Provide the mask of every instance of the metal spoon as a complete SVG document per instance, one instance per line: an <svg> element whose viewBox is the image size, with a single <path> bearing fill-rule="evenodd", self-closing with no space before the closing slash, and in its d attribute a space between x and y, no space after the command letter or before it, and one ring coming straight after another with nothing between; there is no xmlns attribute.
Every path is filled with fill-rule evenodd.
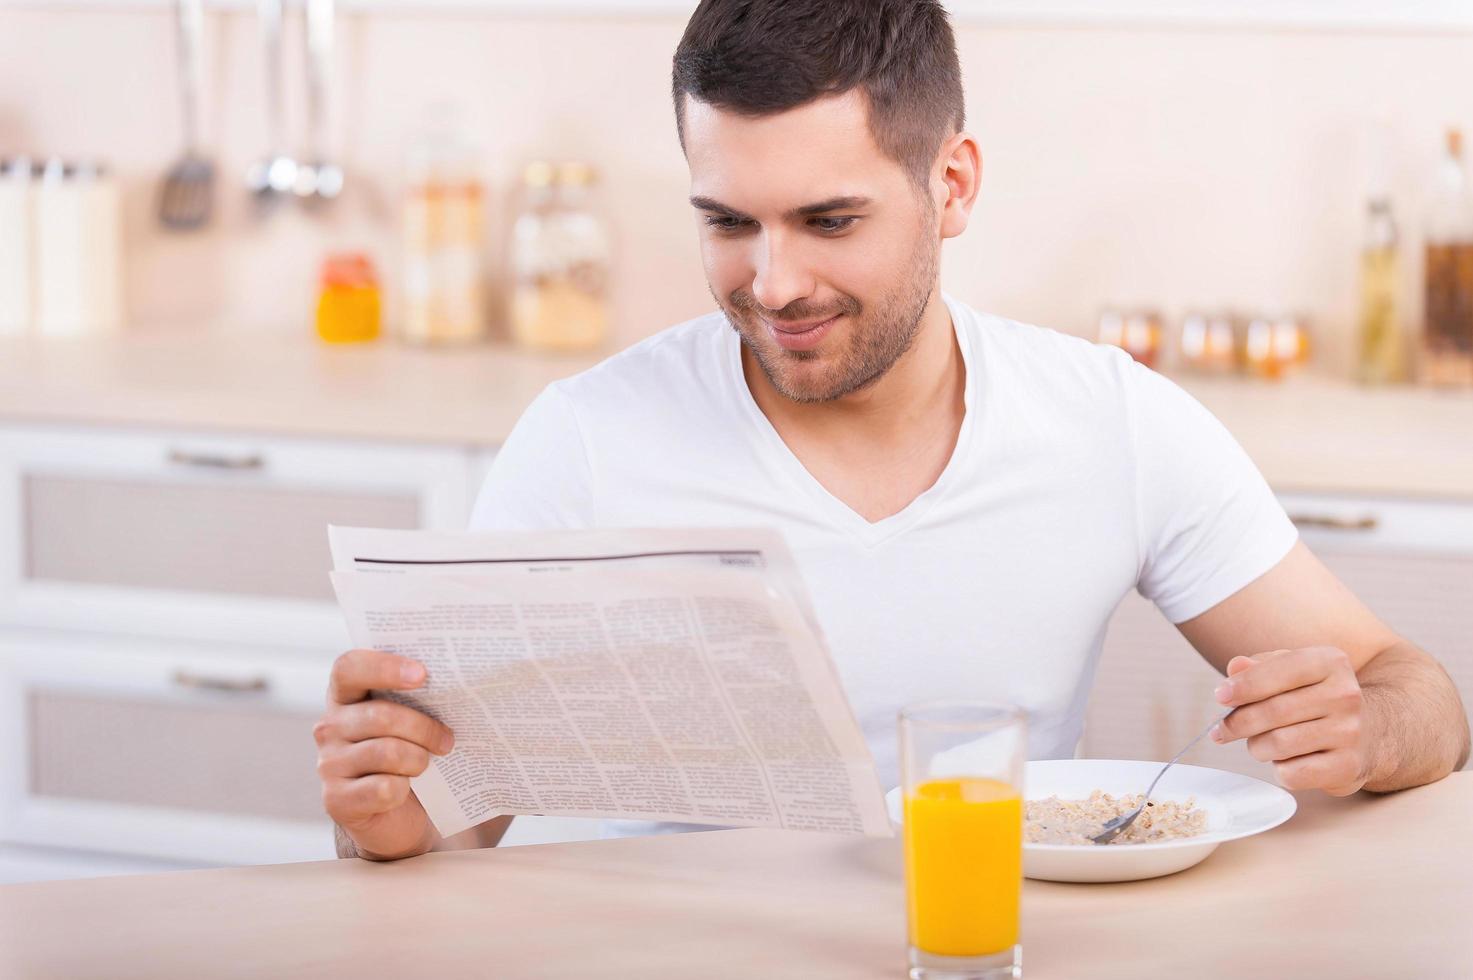
<svg viewBox="0 0 1473 980"><path fill-rule="evenodd" d="M281 71L282 35L282 0L258 0L257 11L265 61L269 149L266 157L252 165L247 174L247 185L262 210L269 210L293 191L299 165L283 151L283 116L284 112Z"/></svg>
<svg viewBox="0 0 1473 980"><path fill-rule="evenodd" d="M212 210L214 164L201 153L199 145L199 104L201 80L203 17L202 0L177 0L178 63L182 97L184 142L183 153L165 176L159 199L159 221L167 229L182 231L192 230L207 224Z"/></svg>
<svg viewBox="0 0 1473 980"><path fill-rule="evenodd" d="M342 168L325 158L324 144L327 119L334 22L334 0L307 0L306 17L308 100L308 159L299 165L294 186L295 193L305 205L323 204L337 197L342 190L344 178Z"/></svg>
<svg viewBox="0 0 1473 980"><path fill-rule="evenodd" d="M1105 823L1101 833L1091 838L1096 844L1106 844L1128 828L1140 814L1149 801L1150 794L1163 775L1189 750L1218 725L1232 714L1231 710L1214 720L1204 730L1177 753L1160 771L1153 780L1143 796L1141 804L1128 814L1119 816Z"/></svg>

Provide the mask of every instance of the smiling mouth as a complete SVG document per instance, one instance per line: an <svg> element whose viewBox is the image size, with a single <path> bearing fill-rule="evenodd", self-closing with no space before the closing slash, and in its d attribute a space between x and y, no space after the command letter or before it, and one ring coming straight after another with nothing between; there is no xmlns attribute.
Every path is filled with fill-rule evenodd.
<svg viewBox="0 0 1473 980"><path fill-rule="evenodd" d="M799 323L789 323L781 321L763 320L773 331L791 335L799 335L811 332L820 328L837 319L841 314L834 314L833 316L820 320L812 320Z"/></svg>
<svg viewBox="0 0 1473 980"><path fill-rule="evenodd" d="M804 352L812 350L819 345L830 330L845 314L839 313L822 320L811 320L797 323L774 321L759 317L759 319L766 328L771 339L780 347L791 352Z"/></svg>

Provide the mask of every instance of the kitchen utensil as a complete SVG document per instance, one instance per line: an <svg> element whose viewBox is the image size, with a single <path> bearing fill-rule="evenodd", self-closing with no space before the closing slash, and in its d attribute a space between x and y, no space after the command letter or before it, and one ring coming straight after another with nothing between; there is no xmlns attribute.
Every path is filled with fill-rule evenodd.
<svg viewBox="0 0 1473 980"><path fill-rule="evenodd" d="M1182 749L1157 773L1142 798L1142 802L1131 812L1108 821L1104 826L1102 832L1091 839L1097 844L1105 844L1121 833L1133 823L1149 801L1151 793L1164 774L1190 749L1233 712L1229 711L1213 721L1197 736Z"/></svg>
<svg viewBox="0 0 1473 980"><path fill-rule="evenodd" d="M284 110L282 84L282 0L257 0L257 13L264 58L268 139L268 154L250 167L247 176L247 186L254 196L259 209L270 210L294 190L298 167L297 162L284 152L283 125Z"/></svg>
<svg viewBox="0 0 1473 980"><path fill-rule="evenodd" d="M341 167L328 161L325 152L325 136L328 125L328 107L334 24L334 0L306 0L306 17L308 100L308 154L297 170L294 191L304 204L322 204L336 198L342 190L344 177Z"/></svg>
<svg viewBox="0 0 1473 980"><path fill-rule="evenodd" d="M182 155L165 176L159 199L159 221L166 228L178 231L194 230L206 224L211 214L214 184L214 164L200 153L199 128L203 19L202 0L177 0L177 50L182 102L184 143Z"/></svg>

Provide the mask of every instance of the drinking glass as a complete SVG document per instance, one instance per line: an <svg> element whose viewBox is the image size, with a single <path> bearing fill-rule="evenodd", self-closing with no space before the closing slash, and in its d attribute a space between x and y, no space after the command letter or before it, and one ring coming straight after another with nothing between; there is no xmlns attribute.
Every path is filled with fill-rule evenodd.
<svg viewBox="0 0 1473 980"><path fill-rule="evenodd" d="M1022 977L1019 920L1023 818L1023 776L1027 734L1023 713L1013 706L973 701L949 700L920 703L902 709L899 722L910 970L911 980L996 980Z"/></svg>

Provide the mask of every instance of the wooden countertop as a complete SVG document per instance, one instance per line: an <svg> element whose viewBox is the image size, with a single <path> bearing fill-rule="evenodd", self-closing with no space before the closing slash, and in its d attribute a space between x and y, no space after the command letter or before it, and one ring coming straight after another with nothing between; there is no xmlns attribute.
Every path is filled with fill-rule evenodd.
<svg viewBox="0 0 1473 980"><path fill-rule="evenodd" d="M0 975L16 978L379 977L570 977L897 978L905 975L903 905L898 843L791 832L737 830L665 837L433 854L391 864L343 861L0 886ZM1299 794L1301 810L1288 824L1261 836L1222 845L1204 864L1164 879L1109 885L1024 884L1024 971L1029 980L1164 977L1219 978L1456 977L1473 965L1473 934L1467 920L1473 887L1473 773L1464 771L1431 786L1385 797Z"/></svg>
<svg viewBox="0 0 1473 980"><path fill-rule="evenodd" d="M496 446L504 440L522 411L546 384L592 365L598 357L534 355L495 345L462 349L416 349L385 342L364 346L328 347L308 337L203 331L71 340L0 340L0 420L149 426L153 428L231 430L266 434ZM1473 392L1402 388L1369 390L1341 382L1304 376L1279 384L1183 377L1177 379L1229 427L1277 489L1473 499Z"/></svg>
<svg viewBox="0 0 1473 980"><path fill-rule="evenodd" d="M482 446L500 445L524 410L547 384L597 363L597 357L531 354L508 347L418 348L390 343L331 346L303 337L203 332L80 339L0 340L0 419L33 422L103 423L315 437L340 437Z"/></svg>

